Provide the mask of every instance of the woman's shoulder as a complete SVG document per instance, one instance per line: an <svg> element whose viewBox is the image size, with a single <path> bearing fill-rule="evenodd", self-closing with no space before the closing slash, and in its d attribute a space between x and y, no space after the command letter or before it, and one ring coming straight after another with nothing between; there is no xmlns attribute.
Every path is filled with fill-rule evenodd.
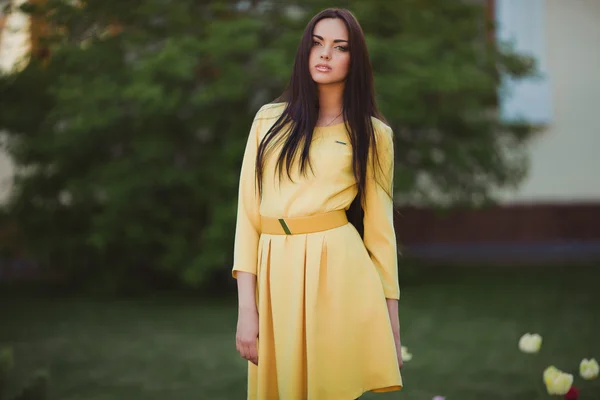
<svg viewBox="0 0 600 400"><path fill-rule="evenodd" d="M287 103L279 102L281 103L269 103L265 104L260 108L256 114L255 119L275 119L279 118L282 114L284 110Z"/></svg>
<svg viewBox="0 0 600 400"><path fill-rule="evenodd" d="M394 138L394 134L392 128L385 122L375 117L372 117L373 126L375 135L375 139L378 147L393 148Z"/></svg>
<svg viewBox="0 0 600 400"><path fill-rule="evenodd" d="M373 116L374 117L371 117L373 125L376 135L392 136L393 134L392 129L387 123L382 120L378 118Z"/></svg>

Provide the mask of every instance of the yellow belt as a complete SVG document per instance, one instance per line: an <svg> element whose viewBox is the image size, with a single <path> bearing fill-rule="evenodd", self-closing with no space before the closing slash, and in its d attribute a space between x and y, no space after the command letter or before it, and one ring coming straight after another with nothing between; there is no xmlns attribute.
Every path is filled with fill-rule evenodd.
<svg viewBox="0 0 600 400"><path fill-rule="evenodd" d="M339 227L348 223L345 210L337 210L332 212L311 216L303 217L285 218L261 217L261 231L266 234L281 235L308 234L327 230Z"/></svg>

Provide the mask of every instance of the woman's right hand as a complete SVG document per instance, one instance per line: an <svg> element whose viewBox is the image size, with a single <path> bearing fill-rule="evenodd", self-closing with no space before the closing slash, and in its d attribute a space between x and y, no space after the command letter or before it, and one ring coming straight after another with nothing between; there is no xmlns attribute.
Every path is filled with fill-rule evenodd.
<svg viewBox="0 0 600 400"><path fill-rule="evenodd" d="M255 308L244 309L240 309L238 313L238 317L236 337L236 348L242 357L256 365L258 365L258 346L257 342L259 331L259 322L257 309Z"/></svg>

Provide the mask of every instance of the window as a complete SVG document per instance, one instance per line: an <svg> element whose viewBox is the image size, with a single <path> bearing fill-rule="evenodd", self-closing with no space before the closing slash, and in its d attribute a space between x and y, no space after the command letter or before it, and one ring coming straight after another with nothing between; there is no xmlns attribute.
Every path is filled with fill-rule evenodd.
<svg viewBox="0 0 600 400"><path fill-rule="evenodd" d="M499 102L501 118L508 121L523 119L530 123L538 125L544 125L551 122L552 112L552 96L546 48L545 15L547 5L545 0L488 0L489 9L493 16L496 28L493 34L496 40L509 43L519 52L533 56L537 61L537 66L540 76L519 80L504 78L499 95Z"/></svg>

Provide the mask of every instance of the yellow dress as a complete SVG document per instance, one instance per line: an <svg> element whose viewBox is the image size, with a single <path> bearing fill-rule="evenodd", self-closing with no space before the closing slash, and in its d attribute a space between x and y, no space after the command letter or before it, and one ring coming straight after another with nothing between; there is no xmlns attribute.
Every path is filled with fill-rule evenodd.
<svg viewBox="0 0 600 400"><path fill-rule="evenodd" d="M261 215L279 218L309 216L348 208L357 194L357 186L352 170L352 150L344 123L315 129L310 153L312 168L306 176L294 171L291 182L286 177L279 183L275 169L275 156L269 156L265 165L262 202L257 197L255 187L255 162L258 143L283 111L283 103L263 105L253 121L241 169L232 277L236 278L239 270L257 275L257 304L259 313L258 366L248 362L248 400L353 400L367 391L383 392L402 389L402 380L397 361L395 345L385 298L399 299L396 238L393 225L393 204L385 190L374 181L372 168L368 169L364 223L364 242L352 224L321 232L295 235L272 235L260 233ZM393 149L391 129L378 119L373 118L384 179L376 181L392 187Z"/></svg>

